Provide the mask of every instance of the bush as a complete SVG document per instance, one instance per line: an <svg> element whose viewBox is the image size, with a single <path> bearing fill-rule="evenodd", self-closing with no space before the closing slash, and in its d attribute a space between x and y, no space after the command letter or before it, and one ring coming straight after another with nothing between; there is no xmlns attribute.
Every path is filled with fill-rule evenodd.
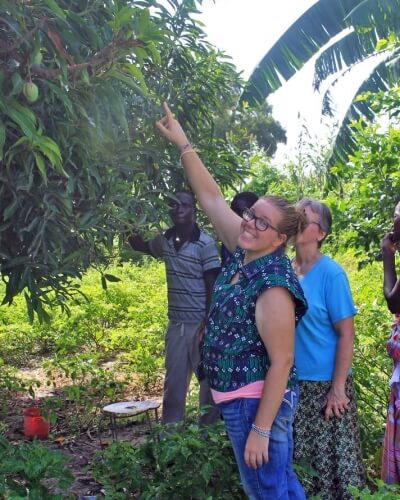
<svg viewBox="0 0 400 500"><path fill-rule="evenodd" d="M135 447L128 443L118 442L114 443L105 451L97 454L90 468L96 480L103 484L107 498L114 500L130 498L133 493L138 494L142 500L215 499L228 498L232 500L245 498L240 482L239 476L233 453L222 423L205 428L199 428L196 424L188 422L168 431L163 430L163 437L159 439L160 429L156 429L147 442Z"/></svg>
<svg viewBox="0 0 400 500"><path fill-rule="evenodd" d="M388 401L389 381L391 375L392 361L387 355L385 345L390 331L391 317L386 306L382 291L382 284L383 276L381 263L373 263L361 269L357 269L357 261L350 255L342 257L342 263L348 273L354 298L358 313L356 317L356 337L353 370L358 398L358 410L360 422L360 427L364 456L374 468L380 468L380 454L382 447Z"/></svg>
<svg viewBox="0 0 400 500"><path fill-rule="evenodd" d="M368 486L362 490L358 490L357 488L351 486L348 488L354 499L369 500L398 500L400 497L400 485L394 484L390 485L386 484L381 480L378 480L373 482L372 492Z"/></svg>
<svg viewBox="0 0 400 500"><path fill-rule="evenodd" d="M20 444L18 447L11 444L4 438L0 436L0 494L5 496L1 498L19 499L28 498L32 500L55 500L67 496L66 491L73 482L73 476L66 466L68 458L60 452L51 450L37 442ZM51 481L60 493L51 493L48 485Z"/></svg>

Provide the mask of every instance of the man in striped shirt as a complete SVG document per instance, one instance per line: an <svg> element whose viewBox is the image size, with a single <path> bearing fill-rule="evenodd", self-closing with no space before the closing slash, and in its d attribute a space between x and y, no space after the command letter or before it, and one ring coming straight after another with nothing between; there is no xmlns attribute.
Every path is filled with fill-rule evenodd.
<svg viewBox="0 0 400 500"><path fill-rule="evenodd" d="M198 332L204 325L211 299L213 285L220 268L217 248L213 239L199 228L195 221L195 202L193 194L187 191L181 191L174 194L174 199L169 200L170 216L174 225L163 234L145 242L139 235L132 236L129 241L133 249L143 252L164 260L166 268L168 292L168 312L169 322L166 334L166 352L165 365L166 371L164 387L162 423L178 422L184 419L187 392L192 374L197 372L199 361L199 337ZM218 409L214 406L207 382L203 379L200 383L199 405L213 407L201 417L201 424L210 424L218 418Z"/></svg>

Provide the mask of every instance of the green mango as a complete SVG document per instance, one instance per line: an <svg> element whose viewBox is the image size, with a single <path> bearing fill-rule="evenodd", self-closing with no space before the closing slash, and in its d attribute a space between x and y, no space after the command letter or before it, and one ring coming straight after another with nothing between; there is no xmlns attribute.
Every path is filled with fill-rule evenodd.
<svg viewBox="0 0 400 500"><path fill-rule="evenodd" d="M23 87L23 93L26 98L28 102L33 103L38 99L39 91L37 85L32 82L26 82Z"/></svg>
<svg viewBox="0 0 400 500"><path fill-rule="evenodd" d="M42 62L43 56L41 52L40 53L40 49L39 51L35 52L31 58L31 61L33 65L40 65Z"/></svg>

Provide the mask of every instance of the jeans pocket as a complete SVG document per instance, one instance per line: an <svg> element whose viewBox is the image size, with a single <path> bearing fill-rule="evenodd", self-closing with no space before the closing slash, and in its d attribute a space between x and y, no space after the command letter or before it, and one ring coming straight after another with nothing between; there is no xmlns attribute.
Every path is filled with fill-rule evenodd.
<svg viewBox="0 0 400 500"><path fill-rule="evenodd" d="M290 394L291 391L287 393L282 401L281 405L275 418L272 430L274 431L274 427L278 434L281 433L287 434L288 426L291 426L294 417L294 413L296 406L296 399L295 394Z"/></svg>

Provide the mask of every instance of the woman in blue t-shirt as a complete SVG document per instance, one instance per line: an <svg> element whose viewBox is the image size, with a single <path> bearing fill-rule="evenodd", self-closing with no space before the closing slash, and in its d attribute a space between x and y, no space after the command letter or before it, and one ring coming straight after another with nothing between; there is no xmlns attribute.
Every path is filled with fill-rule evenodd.
<svg viewBox="0 0 400 500"><path fill-rule="evenodd" d="M329 257L321 253L321 246L331 229L332 218L328 206L316 200L304 199L298 203L298 209L305 213L307 221L306 228L296 236L295 243L296 256L292 262L305 294L309 308L296 328L295 359L300 388L300 401L295 420L295 460L307 460L317 473L306 489L310 496L320 493L324 500L353 498L348 491L349 484L361 488L365 483L357 419L356 400L351 371L354 337L354 317L356 313L347 277L341 266Z"/></svg>
<svg viewBox="0 0 400 500"><path fill-rule="evenodd" d="M307 309L304 296L289 260L284 252L286 242L298 232L300 224L304 224L304 217L287 201L271 195L259 200L239 217L226 203L218 186L203 164L169 109L166 105L166 115L156 124L163 135L178 147L189 182L203 209L209 217L222 241L233 256L217 278L204 337L202 353L202 367L215 401L219 405L234 452L246 494L252 500L275 500L280 499L305 500L304 492L292 468L293 443L292 434L293 415L297 404L297 387L293 363L295 325Z"/></svg>

